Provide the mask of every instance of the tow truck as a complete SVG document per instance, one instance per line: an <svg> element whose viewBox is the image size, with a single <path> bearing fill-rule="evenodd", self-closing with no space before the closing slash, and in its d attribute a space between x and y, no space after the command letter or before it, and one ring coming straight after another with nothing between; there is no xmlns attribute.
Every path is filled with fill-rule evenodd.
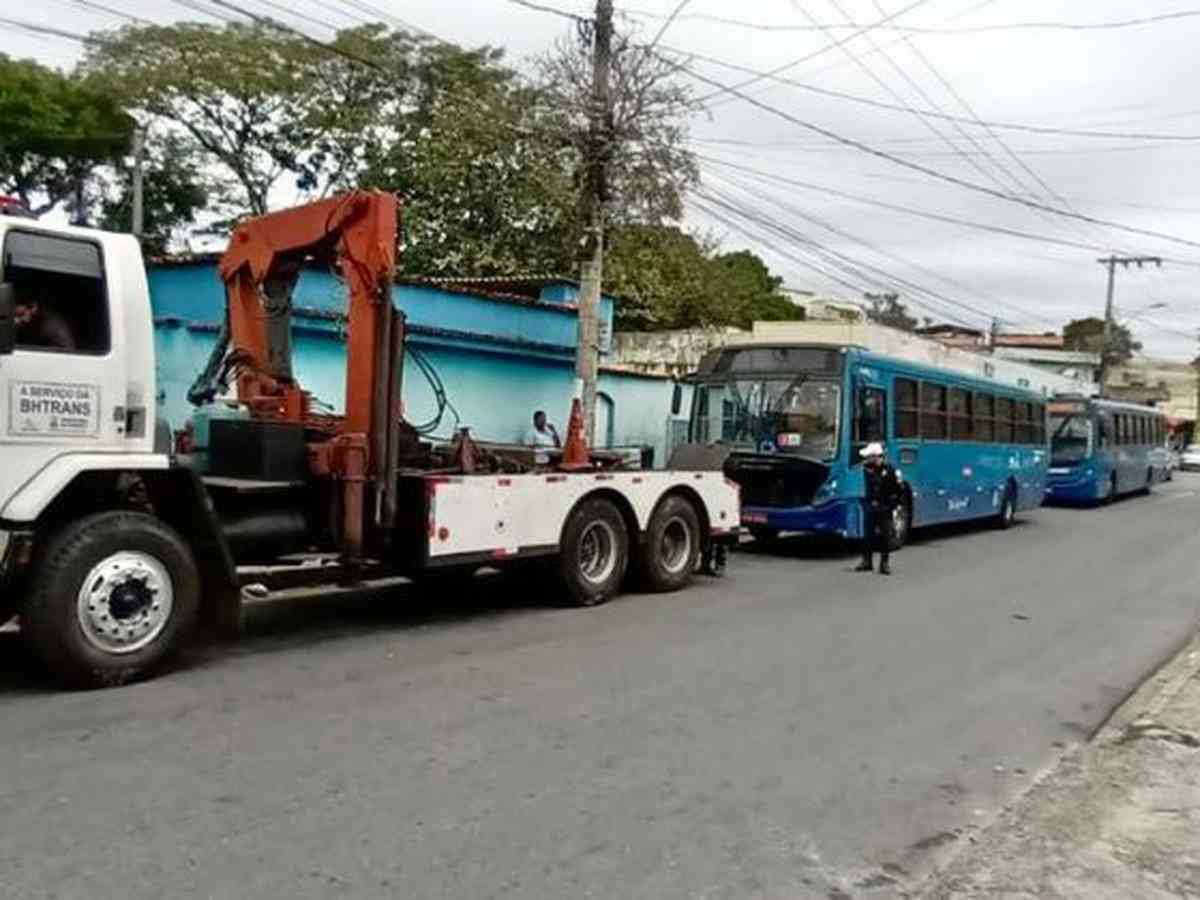
<svg viewBox="0 0 1200 900"><path fill-rule="evenodd" d="M153 672L199 628L224 637L240 633L246 597L299 586L360 585L399 576L425 582L441 574L528 563L530 589L552 602L590 607L608 600L630 579L652 592L680 589L699 571L719 574L739 527L739 490L719 472L630 470L586 446L578 396L561 457L541 466L476 441L464 430L445 440L428 439L403 418L405 318L392 302L400 201L385 192L355 192L245 220L234 231L217 269L226 287L225 325L190 395L208 432L204 453L188 453L157 412L153 320L141 249L132 236L0 215L0 624L16 615L23 640L52 677L71 687L114 686ZM333 267L347 286L346 380L342 412L322 404L301 386L292 369L291 296L302 269L315 264ZM53 317L69 326L71 342L44 340L63 330L36 327ZM231 401L237 415L203 417L205 410Z"/></svg>

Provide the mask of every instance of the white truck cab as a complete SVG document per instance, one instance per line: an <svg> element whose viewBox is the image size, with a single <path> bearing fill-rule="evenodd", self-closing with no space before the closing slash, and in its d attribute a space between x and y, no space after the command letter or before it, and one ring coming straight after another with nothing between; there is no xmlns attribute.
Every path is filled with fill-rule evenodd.
<svg viewBox="0 0 1200 900"><path fill-rule="evenodd" d="M0 283L5 284L3 353L0 357L0 520L7 531L34 522L73 479L83 471L165 468L169 465L165 447L155 448L156 418L153 322L140 247L132 237L44 223L12 217L0 217Z"/></svg>

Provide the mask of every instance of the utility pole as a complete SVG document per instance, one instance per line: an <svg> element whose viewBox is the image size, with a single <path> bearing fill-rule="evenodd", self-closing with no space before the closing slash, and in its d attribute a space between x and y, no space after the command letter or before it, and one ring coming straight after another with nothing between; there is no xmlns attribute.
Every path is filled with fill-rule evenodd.
<svg viewBox="0 0 1200 900"><path fill-rule="evenodd" d="M1134 264L1140 269L1146 264L1153 264L1161 268L1162 258L1153 256L1118 256L1114 254L1096 261L1107 267L1108 273L1104 325L1101 350L1099 386L1100 396L1104 397L1106 393L1110 354L1109 350L1112 335L1115 270L1118 264L1126 268Z"/></svg>
<svg viewBox="0 0 1200 900"><path fill-rule="evenodd" d="M587 445L593 447L600 342L599 314L603 266L604 238L604 207L607 194L607 164L610 153L611 129L611 104L609 86L613 24L613 0L597 0L593 36L593 58L592 89L589 108L588 156L584 191L585 229L578 314L579 320L576 360L576 375L582 387L582 407Z"/></svg>
<svg viewBox="0 0 1200 900"><path fill-rule="evenodd" d="M132 140L133 167L132 176L132 234L140 240L144 230L144 198L143 193L145 137L145 131L139 126L134 129Z"/></svg>

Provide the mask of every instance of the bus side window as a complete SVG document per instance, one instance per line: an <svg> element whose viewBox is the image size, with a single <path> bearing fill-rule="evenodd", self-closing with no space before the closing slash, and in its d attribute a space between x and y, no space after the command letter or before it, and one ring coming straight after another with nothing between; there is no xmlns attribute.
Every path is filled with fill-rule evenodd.
<svg viewBox="0 0 1200 900"><path fill-rule="evenodd" d="M886 442L887 438L886 430L887 410L886 394L883 389L870 387L860 387L857 396L854 429L854 439L851 455L851 465L862 462L858 452L867 444L873 442Z"/></svg>
<svg viewBox="0 0 1200 900"><path fill-rule="evenodd" d="M907 378L896 378L894 386L896 411L895 432L896 438L907 439L918 437L919 433L918 389L917 382Z"/></svg>
<svg viewBox="0 0 1200 900"><path fill-rule="evenodd" d="M1112 427L1110 418L1105 415L1101 415L1096 418L1098 438L1098 445L1100 449L1107 449L1110 444L1112 433Z"/></svg>

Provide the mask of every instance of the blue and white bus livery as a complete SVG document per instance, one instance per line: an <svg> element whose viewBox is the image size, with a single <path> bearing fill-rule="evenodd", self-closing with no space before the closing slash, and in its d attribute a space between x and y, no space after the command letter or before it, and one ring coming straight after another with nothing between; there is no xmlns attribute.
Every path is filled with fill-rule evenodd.
<svg viewBox="0 0 1200 900"><path fill-rule="evenodd" d="M1056 502L1093 504L1110 501L1121 495L1151 489L1154 483L1169 478L1169 458L1163 451L1167 441L1167 422L1163 413L1151 407L1096 398L1060 397L1050 403L1050 439L1051 461L1048 475L1047 500Z"/></svg>
<svg viewBox="0 0 1200 900"><path fill-rule="evenodd" d="M986 517L1006 527L1018 512L1038 507L1044 499L1047 460L1044 399L1038 394L981 378L908 362L849 346L756 344L715 349L704 357L696 374L690 432L692 442L723 445L731 451L724 465L725 474L742 488L742 520L756 537L767 540L785 531L824 533L857 540L863 536L863 479L859 450L871 441L883 442L905 485L905 497L894 522L898 544L913 527Z"/></svg>

